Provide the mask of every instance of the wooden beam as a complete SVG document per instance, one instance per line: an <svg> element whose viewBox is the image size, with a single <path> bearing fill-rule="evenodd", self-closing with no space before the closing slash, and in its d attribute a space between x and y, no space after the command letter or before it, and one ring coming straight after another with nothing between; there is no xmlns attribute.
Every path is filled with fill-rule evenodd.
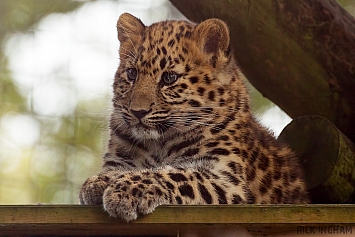
<svg viewBox="0 0 355 237"><path fill-rule="evenodd" d="M103 211L102 207L94 206L66 205L33 205L29 206L0 206L0 235L44 235L48 234L63 235L118 235L122 236L149 235L181 236L196 234L200 236L224 236L220 233L251 233L255 236L277 236L277 234L294 233L302 234L302 227L313 226L319 232L320 228L342 228L349 233L355 233L355 205L224 205L216 206L212 205L200 206L161 206L152 214L141 217L137 220L129 223L110 217Z"/></svg>

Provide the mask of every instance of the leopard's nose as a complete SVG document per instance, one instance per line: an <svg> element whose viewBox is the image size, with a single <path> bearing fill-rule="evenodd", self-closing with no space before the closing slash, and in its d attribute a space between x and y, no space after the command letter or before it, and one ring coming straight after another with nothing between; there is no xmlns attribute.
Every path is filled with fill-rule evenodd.
<svg viewBox="0 0 355 237"><path fill-rule="evenodd" d="M151 108L150 110L131 110L133 109L130 110L133 115L137 118L140 119L144 117L150 112L151 112Z"/></svg>

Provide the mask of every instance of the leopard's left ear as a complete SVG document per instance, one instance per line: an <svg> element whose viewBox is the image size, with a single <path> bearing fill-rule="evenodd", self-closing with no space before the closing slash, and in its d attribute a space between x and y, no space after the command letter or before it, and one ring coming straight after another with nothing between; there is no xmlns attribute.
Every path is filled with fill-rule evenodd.
<svg viewBox="0 0 355 237"><path fill-rule="evenodd" d="M201 50L209 54L213 54L215 56L214 58L224 55L229 54L230 40L229 30L225 22L221 20L217 19L210 19L205 21L204 21L196 26L195 30L193 32L193 37L197 43Z"/></svg>

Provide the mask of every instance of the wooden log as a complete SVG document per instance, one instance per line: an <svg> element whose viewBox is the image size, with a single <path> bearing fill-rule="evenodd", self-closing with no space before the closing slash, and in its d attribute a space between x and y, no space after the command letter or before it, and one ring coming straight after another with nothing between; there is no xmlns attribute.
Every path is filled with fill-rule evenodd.
<svg viewBox="0 0 355 237"><path fill-rule="evenodd" d="M265 96L282 108L285 112L293 118L311 114L319 115L331 121L355 143L355 95L355 19L334 0L210 0L170 0L187 18L196 22L215 17L226 21L230 27L232 45L236 58L249 81Z"/></svg>
<svg viewBox="0 0 355 237"><path fill-rule="evenodd" d="M291 123L287 125L281 133L278 139L288 144L297 154L305 171L305 177L312 199L312 203L354 203L355 191L355 147L353 143L329 121L319 116L304 116L294 119Z"/></svg>

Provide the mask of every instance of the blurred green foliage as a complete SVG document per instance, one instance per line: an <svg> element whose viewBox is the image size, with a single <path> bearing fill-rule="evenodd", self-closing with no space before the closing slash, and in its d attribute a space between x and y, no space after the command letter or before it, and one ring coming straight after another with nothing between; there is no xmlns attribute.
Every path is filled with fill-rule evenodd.
<svg viewBox="0 0 355 237"><path fill-rule="evenodd" d="M11 78L11 73L8 68L8 63L3 51L3 46L0 52L0 120L7 116L14 116L24 115L39 124L39 137L36 143L30 147L16 145L7 137L4 131L0 131L1 135L0 166L0 204L40 203L77 203L77 197L78 189L87 176L98 171L101 162L100 157L104 148L104 140L106 118L107 113L93 113L88 111L97 111L107 107L109 101L108 94L89 101L79 101L78 105L73 114L60 117L47 117L36 114L27 98ZM45 1L41 0L1 0L0 5L0 42L2 46L9 36L14 33L21 32L31 33L38 22L46 16L55 12L67 12L72 11L81 6L83 2L60 0Z"/></svg>
<svg viewBox="0 0 355 237"><path fill-rule="evenodd" d="M55 12L66 12L71 11L82 5L82 2L77 1L63 0L52 0L48 1L38 0L2 0L0 3L0 38L2 41L7 33L12 33L18 31L22 32L30 30L33 26L39 22L43 17Z"/></svg>

